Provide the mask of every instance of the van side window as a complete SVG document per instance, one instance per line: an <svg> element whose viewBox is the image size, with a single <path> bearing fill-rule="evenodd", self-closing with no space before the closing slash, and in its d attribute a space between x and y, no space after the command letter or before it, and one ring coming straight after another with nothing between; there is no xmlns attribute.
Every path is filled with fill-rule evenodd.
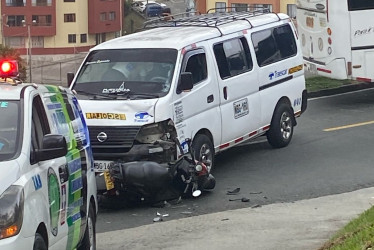
<svg viewBox="0 0 374 250"><path fill-rule="evenodd" d="M33 164L36 163L34 157L34 153L36 149L38 149L42 148L42 142L43 136L50 133L50 128L48 122L47 116L44 109L40 96L36 96L33 101L32 110L32 114L31 143L32 141L31 148L30 162Z"/></svg>
<svg viewBox="0 0 374 250"><path fill-rule="evenodd" d="M229 40L219 44L215 44L213 48L215 55L221 78L223 79L237 75L248 71L252 69L253 65L251 56L247 41L243 36L242 38Z"/></svg>
<svg viewBox="0 0 374 250"><path fill-rule="evenodd" d="M188 59L184 72L190 72L192 73L193 81L194 85L206 79L207 77L207 68L206 57L205 53L200 53L192 55Z"/></svg>
<svg viewBox="0 0 374 250"><path fill-rule="evenodd" d="M252 39L254 46L258 64L260 67L277 62L296 55L297 53L297 48L294 36L291 28L288 24L282 26L269 29L253 33L252 35Z"/></svg>

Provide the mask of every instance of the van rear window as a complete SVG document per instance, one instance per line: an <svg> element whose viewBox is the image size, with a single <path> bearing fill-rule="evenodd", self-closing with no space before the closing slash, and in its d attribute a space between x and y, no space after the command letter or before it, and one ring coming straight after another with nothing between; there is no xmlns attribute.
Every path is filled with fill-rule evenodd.
<svg viewBox="0 0 374 250"><path fill-rule="evenodd" d="M260 67L268 65L285 59L297 55L297 49L296 42L291 28L288 24L282 26L264 30L258 32L252 33L252 40L257 58L257 62Z"/></svg>

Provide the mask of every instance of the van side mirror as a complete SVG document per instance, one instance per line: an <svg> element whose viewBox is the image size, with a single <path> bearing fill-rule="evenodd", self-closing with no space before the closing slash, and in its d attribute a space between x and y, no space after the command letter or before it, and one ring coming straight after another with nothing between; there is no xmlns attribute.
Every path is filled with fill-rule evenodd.
<svg viewBox="0 0 374 250"><path fill-rule="evenodd" d="M188 91L192 89L193 87L193 80L192 73L190 72L182 72L180 76L180 80L177 87L177 94L179 94L184 91Z"/></svg>
<svg viewBox="0 0 374 250"><path fill-rule="evenodd" d="M52 159L64 156L67 154L67 143L65 138L63 135L53 134L48 134L43 137L42 142L42 149L38 149L36 152L35 159L38 163L38 161L43 161Z"/></svg>
<svg viewBox="0 0 374 250"><path fill-rule="evenodd" d="M72 82L74 78L74 73L72 72L68 72L67 75L67 86L70 87Z"/></svg>

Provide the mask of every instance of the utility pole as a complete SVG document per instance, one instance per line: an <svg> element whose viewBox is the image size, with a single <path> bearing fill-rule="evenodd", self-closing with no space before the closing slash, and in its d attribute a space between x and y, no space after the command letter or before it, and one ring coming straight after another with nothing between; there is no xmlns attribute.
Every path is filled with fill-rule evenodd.
<svg viewBox="0 0 374 250"><path fill-rule="evenodd" d="M31 36L30 25L36 23L36 20L32 20L32 23L30 24L26 24L26 21L24 20L22 20L23 24L26 25L27 25L28 45L27 50L27 54L29 70L29 81L31 84L32 80L32 43Z"/></svg>
<svg viewBox="0 0 374 250"><path fill-rule="evenodd" d="M32 83L32 55L31 46L32 46L30 30L30 26L29 23L27 26L28 30L28 47L29 53L28 51L29 61L29 69L30 83Z"/></svg>

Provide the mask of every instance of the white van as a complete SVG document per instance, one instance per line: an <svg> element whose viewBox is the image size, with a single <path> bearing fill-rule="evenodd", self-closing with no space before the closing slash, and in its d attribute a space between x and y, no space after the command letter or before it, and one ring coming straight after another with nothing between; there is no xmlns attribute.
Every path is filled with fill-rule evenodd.
<svg viewBox="0 0 374 250"><path fill-rule="evenodd" d="M151 29L111 40L101 44L92 49L83 62L76 75L69 85L76 92L85 115L90 133L96 171L100 172L107 168L113 161L148 160L166 162L176 158L178 153L175 144L176 136L186 150L185 139L190 138L197 157L214 167L214 154L250 139L266 134L270 144L275 147L286 147L291 140L297 117L306 110L307 102L302 56L296 30L288 15L262 12L246 12L216 13L148 23L146 27ZM104 188L98 180L98 188Z"/></svg>
<svg viewBox="0 0 374 250"><path fill-rule="evenodd" d="M23 84L5 81L0 83L0 216L0 250L35 249L86 249L95 248L95 225L97 210L96 184L93 166L93 160L88 133L83 114L76 99L69 89L60 88L56 86ZM0 76L3 76L2 68L0 63Z"/></svg>

